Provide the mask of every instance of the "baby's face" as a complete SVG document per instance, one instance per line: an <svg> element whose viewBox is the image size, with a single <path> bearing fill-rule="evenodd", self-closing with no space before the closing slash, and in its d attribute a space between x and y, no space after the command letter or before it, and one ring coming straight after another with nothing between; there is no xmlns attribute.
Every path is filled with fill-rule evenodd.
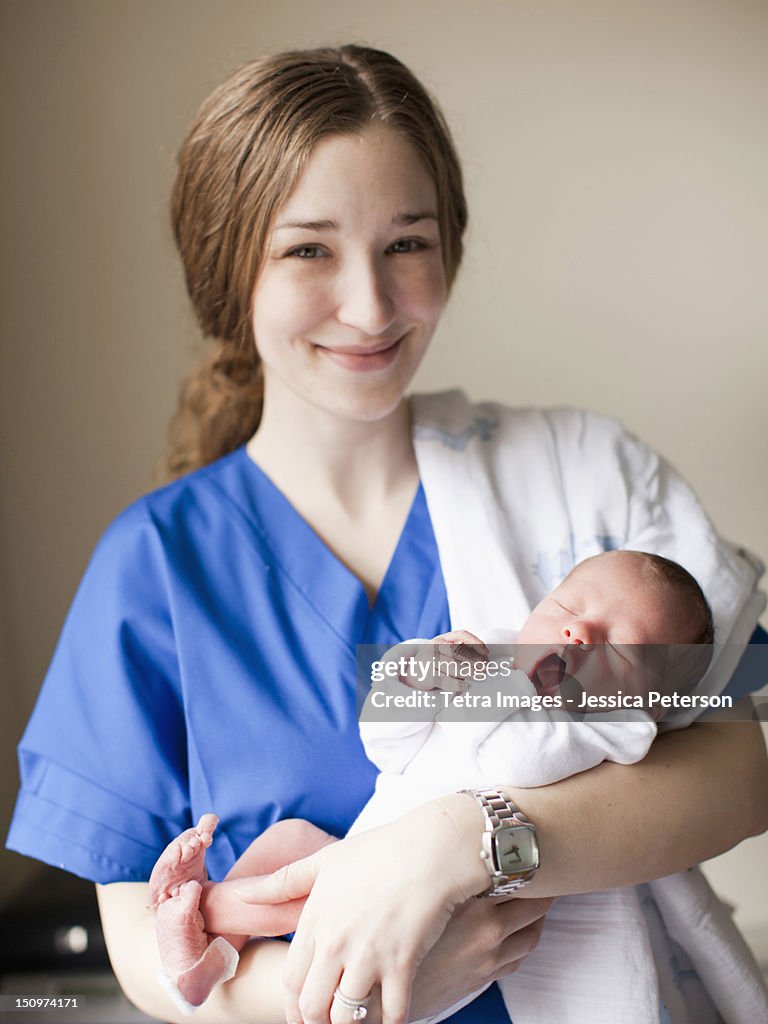
<svg viewBox="0 0 768 1024"><path fill-rule="evenodd" d="M541 694L553 694L566 677L576 679L583 690L591 694L646 693L655 679L644 645L672 644L686 642L687 611L681 601L676 601L671 587L660 584L645 574L642 555L618 551L596 556L579 565L555 590L538 604L525 623L517 638L516 666L524 670Z"/></svg>

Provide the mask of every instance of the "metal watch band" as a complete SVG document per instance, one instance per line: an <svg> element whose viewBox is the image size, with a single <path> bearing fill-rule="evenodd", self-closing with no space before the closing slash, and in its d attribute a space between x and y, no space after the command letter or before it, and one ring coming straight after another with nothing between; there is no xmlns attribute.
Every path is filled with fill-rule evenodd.
<svg viewBox="0 0 768 1024"><path fill-rule="evenodd" d="M520 875L511 877L497 870L493 858L490 840L497 829L506 825L520 824L533 827L533 823L528 820L514 803L510 801L497 790L489 789L464 789L459 792L472 796L479 805L485 816L485 829L481 854L491 878L491 886L489 890L480 894L481 897L509 895L516 892L530 881L535 873L535 868Z"/></svg>
<svg viewBox="0 0 768 1024"><path fill-rule="evenodd" d="M518 808L498 791L490 789L464 790L464 792L473 795L485 813L492 829L498 828L503 824L508 823L513 819L517 821L526 821Z"/></svg>

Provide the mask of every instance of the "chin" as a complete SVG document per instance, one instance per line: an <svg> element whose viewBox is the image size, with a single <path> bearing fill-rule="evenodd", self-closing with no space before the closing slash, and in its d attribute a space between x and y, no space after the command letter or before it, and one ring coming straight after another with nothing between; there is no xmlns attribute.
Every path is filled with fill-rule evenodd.
<svg viewBox="0 0 768 1024"><path fill-rule="evenodd" d="M404 399L404 391L398 390L396 394L390 394L346 395L340 398L338 402L326 407L328 411L343 419L364 423L373 423L386 419L397 411Z"/></svg>
<svg viewBox="0 0 768 1024"><path fill-rule="evenodd" d="M324 391L317 390L313 396L315 404L329 413L342 419L366 423L373 423L386 419L395 413L402 404L413 373L401 373L396 375L389 375L389 379L375 381L372 374L368 379L348 379L343 382L334 381L332 386Z"/></svg>

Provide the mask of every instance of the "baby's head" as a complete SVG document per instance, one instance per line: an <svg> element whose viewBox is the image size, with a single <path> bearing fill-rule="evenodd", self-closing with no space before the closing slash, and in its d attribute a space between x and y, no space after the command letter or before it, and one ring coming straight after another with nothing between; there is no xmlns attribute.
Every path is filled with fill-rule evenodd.
<svg viewBox="0 0 768 1024"><path fill-rule="evenodd" d="M598 554L579 563L558 587L536 606L517 637L516 665L525 671L541 693L554 693L566 677L574 678L587 693L610 695L621 689L625 693L670 688L680 692L691 689L702 678L711 658L714 633L711 610L696 580L681 565L660 556L634 551L621 550Z"/></svg>

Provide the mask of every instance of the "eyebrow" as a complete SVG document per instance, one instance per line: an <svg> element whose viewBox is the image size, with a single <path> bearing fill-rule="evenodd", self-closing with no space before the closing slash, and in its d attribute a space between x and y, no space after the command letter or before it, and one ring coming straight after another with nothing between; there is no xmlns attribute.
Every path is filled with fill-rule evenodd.
<svg viewBox="0 0 768 1024"><path fill-rule="evenodd" d="M301 229L311 231L337 230L339 226L337 222L331 219L322 219L318 220L298 221L286 221L275 226L275 231L286 229ZM431 211L422 211L413 213L398 213L392 220L392 225L397 227L410 226L422 220L438 220L437 214Z"/></svg>
<svg viewBox="0 0 768 1024"><path fill-rule="evenodd" d="M392 222L393 226L408 226L423 220L438 220L436 213L429 211L423 211L415 213L402 213L395 216Z"/></svg>
<svg viewBox="0 0 768 1024"><path fill-rule="evenodd" d="M323 220L307 221L289 221L276 225L275 230L280 230L294 228L303 229L313 231L333 230L338 228L338 223L328 218Z"/></svg>

